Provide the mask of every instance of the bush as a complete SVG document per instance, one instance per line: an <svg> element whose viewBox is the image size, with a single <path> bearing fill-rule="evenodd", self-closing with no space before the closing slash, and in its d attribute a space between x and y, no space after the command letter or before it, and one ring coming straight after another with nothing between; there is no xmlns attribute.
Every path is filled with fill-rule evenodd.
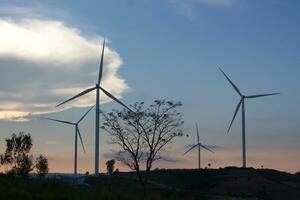
<svg viewBox="0 0 300 200"><path fill-rule="evenodd" d="M45 156L41 155L40 156L36 158L36 162L35 166L38 174L41 176L43 176L49 172L48 164L48 160Z"/></svg>

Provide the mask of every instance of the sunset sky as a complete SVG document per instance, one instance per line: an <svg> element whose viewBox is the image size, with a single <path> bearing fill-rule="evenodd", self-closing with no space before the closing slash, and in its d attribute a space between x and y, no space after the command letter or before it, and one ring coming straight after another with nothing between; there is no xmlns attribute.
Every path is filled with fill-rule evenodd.
<svg viewBox="0 0 300 200"><path fill-rule="evenodd" d="M96 102L94 93L57 109L55 105L96 83L102 42L106 37L104 76L102 82L102 86L129 105L137 101L143 101L149 105L153 100L163 98L168 100L181 101L184 122L184 130L190 137L182 137L171 145L166 156L168 161L157 161L154 167L165 168L197 168L197 151L182 157L187 145L195 142L195 123L198 123L202 144L215 145L214 154L203 150L202 165L211 164L213 168L229 166L241 166L241 113L239 113L230 133L225 133L240 98L217 68L222 68L245 95L261 93L280 92L282 95L250 100L246 100L246 119L248 159L248 166L271 168L292 172L300 171L300 134L299 130L300 114L300 38L300 1L294 0L120 0L63 0L26 1L0 0L0 154L5 151L5 141L11 134L23 131L31 133L34 141L33 153L37 155L43 153L49 158L50 172L73 172L73 160L74 132L73 127L39 119L43 116L72 121L77 121L88 108ZM86 154L79 147L78 167L80 172L94 171L94 129L95 115L93 110L82 123L80 127L86 147ZM101 172L105 172L105 163L118 148L107 143L109 137L101 130L100 145L100 158ZM101 109L108 111L122 108L101 94ZM129 169L117 163L117 168L124 170Z"/></svg>

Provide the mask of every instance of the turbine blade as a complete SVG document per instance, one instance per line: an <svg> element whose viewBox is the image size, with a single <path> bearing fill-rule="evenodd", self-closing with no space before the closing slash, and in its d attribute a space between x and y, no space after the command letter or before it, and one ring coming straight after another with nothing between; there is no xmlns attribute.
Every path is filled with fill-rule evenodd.
<svg viewBox="0 0 300 200"><path fill-rule="evenodd" d="M219 69L226 78L230 83L232 86L241 97L242 95L239 89L238 88L230 79L220 67Z"/></svg>
<svg viewBox="0 0 300 200"><path fill-rule="evenodd" d="M78 124L82 121L89 112L93 109L95 105L94 105L81 117L77 123Z"/></svg>
<svg viewBox="0 0 300 200"><path fill-rule="evenodd" d="M266 94L254 95L246 96L246 98L257 98L262 97L275 95L279 95L281 93L268 93L270 94Z"/></svg>
<svg viewBox="0 0 300 200"><path fill-rule="evenodd" d="M200 144L197 144L193 146L182 155L185 155L186 154L199 145Z"/></svg>
<svg viewBox="0 0 300 200"><path fill-rule="evenodd" d="M71 122L60 120L59 120L51 118L42 118L45 119L57 122L68 124L74 125L76 124Z"/></svg>
<svg viewBox="0 0 300 200"><path fill-rule="evenodd" d="M199 137L199 132L197 123L196 124L197 139L198 144L200 140Z"/></svg>
<svg viewBox="0 0 300 200"><path fill-rule="evenodd" d="M98 80L98 84L99 86L101 81L103 69L104 51L105 43L105 39L104 38L103 44L101 57L99 71Z"/></svg>
<svg viewBox="0 0 300 200"><path fill-rule="evenodd" d="M83 91L69 99L55 106L56 107L58 107L70 101L86 94L94 90L95 88L96 90L96 86L95 86L91 88L89 88Z"/></svg>
<svg viewBox="0 0 300 200"><path fill-rule="evenodd" d="M208 151L212 152L213 153L215 152L213 151L206 146L201 144L199 145Z"/></svg>
<svg viewBox="0 0 300 200"><path fill-rule="evenodd" d="M79 136L81 143L84 153L85 153L85 149L82 138L81 134L78 127L76 127L77 131L77 133Z"/></svg>
<svg viewBox="0 0 300 200"><path fill-rule="evenodd" d="M133 111L127 106L122 102L115 97L110 93L100 86L99 86L102 91L109 97L115 101L123 106L129 110L129 111L133 112L135 111Z"/></svg>
<svg viewBox="0 0 300 200"><path fill-rule="evenodd" d="M238 111L239 111L239 109L243 100L241 99L237 106L233 117L229 127L227 131L228 134L234 121Z"/></svg>

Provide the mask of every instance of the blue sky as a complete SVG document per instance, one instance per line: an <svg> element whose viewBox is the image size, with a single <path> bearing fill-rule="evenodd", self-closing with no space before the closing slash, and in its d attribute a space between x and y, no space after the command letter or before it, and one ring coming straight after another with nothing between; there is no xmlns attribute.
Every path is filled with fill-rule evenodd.
<svg viewBox="0 0 300 200"><path fill-rule="evenodd" d="M80 54L80 65L77 69L69 59L77 59L75 50L63 49L68 55L56 56L50 51L46 58L34 51L25 55L19 53L22 49L7 50L11 44L0 46L0 56L1 102L7 103L7 89L17 92L25 90L35 91L26 100L44 106L42 111L36 106L29 106L19 99L10 98L21 105L18 109L26 107L22 112L34 113L30 121L20 122L9 120L2 116L0 123L0 151L4 149L4 139L14 132L24 130L32 133L35 140L35 152L41 152L49 155L53 171L72 171L73 129L37 119L37 114L52 112L46 116L75 120L87 108L77 108L58 112L43 105L57 103L72 94L73 90L61 97L42 94L35 88L43 88L43 82L48 89L66 88L75 83L77 88L93 85L97 78L92 74L98 70L97 56L94 52L96 47L100 47L103 37L108 38L110 51L108 65L117 70L111 72L107 66L107 86L128 104L138 101L150 102L156 99L163 98L181 101L183 105L182 110L184 114L185 130L194 135L194 123L198 121L203 143L220 145L215 154L205 153L203 163L211 162L213 167L232 165L240 165L241 138L240 113L230 134L226 136L225 131L228 126L238 100L238 96L218 70L220 66L245 94L252 94L270 92L282 92L278 96L246 101L247 136L249 165L256 167L263 165L267 167L294 172L300 170L299 147L300 138L298 124L300 118L299 107L300 96L298 92L300 68L299 41L300 29L299 2L295 0L284 1L276 0L180 0L140 1L129 0L119 1L115 0L99 1L64 1L1 1L0 17L5 23L9 23L24 30L31 29L37 31L41 23L36 24L32 29L27 20L46 21L45 25L56 31L61 28L52 21L61 22L68 38L73 38L66 46L78 41L83 43L73 48L92 50L90 54ZM179 156L185 145L193 142L194 137L180 139L170 147L169 155L179 162L165 163L158 163L158 167L187 168L196 168L196 151L185 158ZM83 172L87 170L92 171L94 142L93 128L94 118L92 113L81 126L87 146L87 154L80 154L79 169ZM53 79L45 80L44 73L57 74L57 68L51 68L58 63L61 71L56 78L61 81L53 87ZM106 153L115 148L106 144L107 136L101 135L101 154ZM46 66L32 73L26 73L29 69L16 67L26 65ZM102 106L105 111L120 107L114 103L107 103ZM0 107L0 113L8 112L4 108ZM15 85L11 86L12 79L17 79ZM77 40L79 36L89 41ZM86 106L92 102L87 100ZM108 159L101 156L102 161ZM54 50L59 53L59 48Z"/></svg>

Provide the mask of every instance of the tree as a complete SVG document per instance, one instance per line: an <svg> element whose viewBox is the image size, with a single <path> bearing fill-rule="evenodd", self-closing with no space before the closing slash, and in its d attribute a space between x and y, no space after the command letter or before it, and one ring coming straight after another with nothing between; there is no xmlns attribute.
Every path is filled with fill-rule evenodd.
<svg viewBox="0 0 300 200"><path fill-rule="evenodd" d="M115 161L113 158L112 160L108 160L106 163L107 167L107 171L109 175L112 175L114 171L114 167Z"/></svg>
<svg viewBox="0 0 300 200"><path fill-rule="evenodd" d="M21 175L28 175L29 172L33 170L33 156L29 154L33 144L32 143L32 139L30 134L25 134L24 132L20 132L19 135L13 134L12 133L11 139L6 139L6 150L4 154L5 155L1 155L0 160L1 160L1 164L5 164L12 165L11 173L13 174L15 173Z"/></svg>
<svg viewBox="0 0 300 200"><path fill-rule="evenodd" d="M43 176L49 172L48 163L48 159L43 155L38 155L40 156L36 158L35 169L36 167L37 173L41 176Z"/></svg>
<svg viewBox="0 0 300 200"><path fill-rule="evenodd" d="M144 102L138 102L131 106L133 112L124 109L120 111L118 109L108 113L102 113L104 120L102 128L110 135L110 143L118 145L121 149L117 152L116 159L126 165L131 169L136 171L139 179L143 185L147 182L147 178L155 160L162 158L167 149L168 144L172 143L175 138L184 135L181 127L183 123L182 119L182 113L176 111L178 107L182 106L181 102L177 102L162 100L155 100L152 104L147 107L145 106ZM141 171L142 166L144 168L145 172L143 177Z"/></svg>

